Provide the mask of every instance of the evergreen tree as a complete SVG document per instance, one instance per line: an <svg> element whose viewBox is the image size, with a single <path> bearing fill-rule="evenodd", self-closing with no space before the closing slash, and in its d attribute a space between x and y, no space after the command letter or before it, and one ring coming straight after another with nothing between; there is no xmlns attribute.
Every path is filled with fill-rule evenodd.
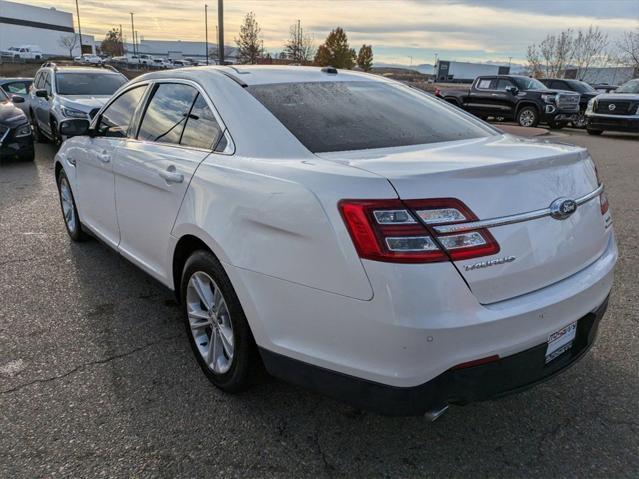
<svg viewBox="0 0 639 479"><path fill-rule="evenodd" d="M364 45L360 49L357 58L357 64L363 71L368 72L372 69L373 61L373 54L371 45Z"/></svg>
<svg viewBox="0 0 639 479"><path fill-rule="evenodd" d="M243 23L240 28L240 32L239 37L235 39L238 49L238 59L239 63L248 64L254 64L258 62L258 59L264 57L264 52L263 41L261 37L261 30L256 20L254 12L249 12L246 16Z"/></svg>
<svg viewBox="0 0 639 479"><path fill-rule="evenodd" d="M315 56L315 63L320 66L332 66L336 68L350 69L355 65L356 54L355 50L350 48L346 34L341 27L338 27L330 32L325 42L319 47Z"/></svg>

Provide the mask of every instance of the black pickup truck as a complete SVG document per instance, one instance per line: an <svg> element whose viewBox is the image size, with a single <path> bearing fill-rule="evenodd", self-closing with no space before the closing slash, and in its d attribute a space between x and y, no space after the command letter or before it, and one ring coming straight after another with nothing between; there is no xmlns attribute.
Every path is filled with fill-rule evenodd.
<svg viewBox="0 0 639 479"><path fill-rule="evenodd" d="M579 114L576 120L572 122L574 127L581 128L585 128L587 123L585 113L589 101L601 93L597 91L590 85L582 81L574 79L545 78L539 80L550 89L572 91L580 94L580 105Z"/></svg>
<svg viewBox="0 0 639 479"><path fill-rule="evenodd" d="M442 90L436 89L435 95L470 112L483 119L490 117L512 119L524 127L533 127L541 123L546 123L552 128L560 128L577 119L579 112L580 95L573 92L549 89L542 83L535 79L523 76L512 75L478 76L468 90Z"/></svg>

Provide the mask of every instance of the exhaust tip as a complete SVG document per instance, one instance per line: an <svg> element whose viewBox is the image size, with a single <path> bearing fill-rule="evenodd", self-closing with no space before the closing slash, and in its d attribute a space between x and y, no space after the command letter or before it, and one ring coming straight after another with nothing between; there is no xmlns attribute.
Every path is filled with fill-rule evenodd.
<svg viewBox="0 0 639 479"><path fill-rule="evenodd" d="M439 418L441 416L448 410L449 406L448 404L447 404L442 407L437 409L435 409L428 411L424 414L424 416L429 422L433 422Z"/></svg>

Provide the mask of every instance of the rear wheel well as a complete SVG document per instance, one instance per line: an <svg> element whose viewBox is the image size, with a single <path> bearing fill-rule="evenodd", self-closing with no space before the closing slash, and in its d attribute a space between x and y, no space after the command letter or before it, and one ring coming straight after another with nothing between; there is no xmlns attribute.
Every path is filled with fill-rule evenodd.
<svg viewBox="0 0 639 479"><path fill-rule="evenodd" d="M58 176L60 172L63 168L61 164L62 163L56 162L55 165L55 175L56 183L58 180Z"/></svg>
<svg viewBox="0 0 639 479"><path fill-rule="evenodd" d="M201 240L195 236L191 235L185 235L179 239L174 251L172 265L172 270L174 293L179 304L181 301L181 296L180 287L182 272L185 264L191 254L198 250L204 250L209 252L215 256L209 247Z"/></svg>

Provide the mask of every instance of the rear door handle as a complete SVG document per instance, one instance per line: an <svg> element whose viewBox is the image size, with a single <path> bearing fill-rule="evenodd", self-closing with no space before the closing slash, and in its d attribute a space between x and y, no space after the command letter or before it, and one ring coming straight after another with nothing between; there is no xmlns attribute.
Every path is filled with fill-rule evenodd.
<svg viewBox="0 0 639 479"><path fill-rule="evenodd" d="M97 156L99 160L103 163L108 163L112 160L111 159L110 155L105 152L103 153L99 153Z"/></svg>
<svg viewBox="0 0 639 479"><path fill-rule="evenodd" d="M168 183L181 183L184 181L184 177L182 173L177 172L174 166L169 166L168 170L161 170L157 173Z"/></svg>

